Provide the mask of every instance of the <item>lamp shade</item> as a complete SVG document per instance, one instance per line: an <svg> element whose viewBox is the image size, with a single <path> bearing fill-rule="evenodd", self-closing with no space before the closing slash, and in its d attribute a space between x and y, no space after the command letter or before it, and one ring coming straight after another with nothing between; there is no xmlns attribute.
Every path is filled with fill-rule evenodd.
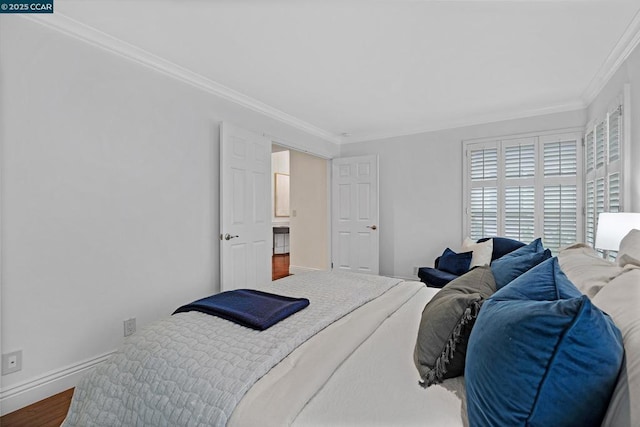
<svg viewBox="0 0 640 427"><path fill-rule="evenodd" d="M622 239L633 229L640 229L640 213L617 212L619 213L599 213L595 244L595 248L606 250L618 251Z"/></svg>

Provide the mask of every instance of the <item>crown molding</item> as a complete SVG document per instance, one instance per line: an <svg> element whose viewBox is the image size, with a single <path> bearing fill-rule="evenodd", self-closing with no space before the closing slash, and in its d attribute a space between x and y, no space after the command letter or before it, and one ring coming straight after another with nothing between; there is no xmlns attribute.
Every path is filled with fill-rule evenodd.
<svg viewBox="0 0 640 427"><path fill-rule="evenodd" d="M446 130L511 120L521 119L539 116L581 110L588 106L581 101L577 101L548 107L532 109L515 113L497 113L472 116L466 119L458 120L441 121L436 124L424 127L387 132L365 134L342 138L342 144L364 142L426 133Z"/></svg>
<svg viewBox="0 0 640 427"><path fill-rule="evenodd" d="M269 117L280 122L327 141L338 144L342 141L340 137L333 133L320 128L230 88L133 45L71 18L63 14L57 12L51 15L23 15L24 18L74 38L138 63L219 97Z"/></svg>
<svg viewBox="0 0 640 427"><path fill-rule="evenodd" d="M416 128L397 129L390 131L359 134L345 137L318 127L248 96L133 45L73 19L56 11L54 15L23 15L24 18L150 68L219 97L271 118L277 121L324 140L336 144L355 143L410 135L476 125L507 120L517 119L582 109L589 105L640 42L640 12L637 13L583 94L581 101L537 109L505 114L499 113L476 115L463 120L446 120Z"/></svg>
<svg viewBox="0 0 640 427"><path fill-rule="evenodd" d="M638 45L640 42L640 10L634 17L594 77L583 94L583 99L586 105L590 104L602 90L614 74Z"/></svg>

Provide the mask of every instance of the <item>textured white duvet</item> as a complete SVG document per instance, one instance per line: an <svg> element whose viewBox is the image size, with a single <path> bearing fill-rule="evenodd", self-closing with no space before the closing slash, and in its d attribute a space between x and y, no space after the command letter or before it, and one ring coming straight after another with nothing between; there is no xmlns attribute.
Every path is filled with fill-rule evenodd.
<svg viewBox="0 0 640 427"><path fill-rule="evenodd" d="M238 405L229 422L230 427L256 426L267 427L286 426L292 424L302 409L325 385L343 363L354 354L363 343L372 337L381 326L400 309L406 305L422 290L432 295L435 291L426 291L424 284L415 282L403 282L381 296L356 310L331 325L303 344L257 382ZM424 395L425 390L418 386L418 377L411 358L412 348L406 354L413 371L410 379L404 386L408 388L419 389ZM365 390L353 398L369 398L368 393L375 390ZM410 327L402 324L397 333L403 336ZM417 320L414 316L409 322L417 323L420 313ZM374 348L373 352L379 352L380 348Z"/></svg>
<svg viewBox="0 0 640 427"><path fill-rule="evenodd" d="M228 423L229 427L258 426L272 427L281 426L307 427L346 426L415 426L458 427L467 426L464 384L462 377L447 380L443 383L424 389L418 384L419 376L413 361L413 351L422 310L426 304L438 290L416 282L403 282L377 299L363 306L324 330L302 345L256 383L239 404Z"/></svg>
<svg viewBox="0 0 640 427"><path fill-rule="evenodd" d="M462 427L468 425L466 410L466 400L463 377L449 379L425 389L418 385L419 375L413 361L413 353L422 309L438 290L421 285L421 289L398 310L393 314L335 371L330 379L297 416L292 425L296 427L381 426L403 426Z"/></svg>
<svg viewBox="0 0 640 427"><path fill-rule="evenodd" d="M196 312L181 313L155 323L126 340L122 348L82 380L76 389L69 413L63 426L225 426L239 401L254 383L298 346L333 322L397 285L401 280L382 277L342 273L318 272L283 279L259 288L265 291L295 297L307 297L310 301L310 306L261 333L216 317Z"/></svg>

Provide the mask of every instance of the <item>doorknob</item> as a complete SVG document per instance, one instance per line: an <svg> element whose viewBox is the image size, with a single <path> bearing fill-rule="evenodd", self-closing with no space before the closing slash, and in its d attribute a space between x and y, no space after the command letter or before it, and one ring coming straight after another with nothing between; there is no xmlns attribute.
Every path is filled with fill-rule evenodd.
<svg viewBox="0 0 640 427"><path fill-rule="evenodd" d="M377 226L375 225L371 225L373 226L367 226L365 227L369 228L373 230L376 230L377 228Z"/></svg>
<svg viewBox="0 0 640 427"><path fill-rule="evenodd" d="M225 241L226 240L231 240L231 239L239 237L238 235L231 235L228 233L227 233L223 236L224 235L220 235L221 240L222 240L224 236Z"/></svg>

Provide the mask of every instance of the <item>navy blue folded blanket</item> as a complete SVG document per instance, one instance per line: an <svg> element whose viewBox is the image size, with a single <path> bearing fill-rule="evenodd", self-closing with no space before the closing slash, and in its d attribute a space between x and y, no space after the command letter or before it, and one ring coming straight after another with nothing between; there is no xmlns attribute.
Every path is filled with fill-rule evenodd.
<svg viewBox="0 0 640 427"><path fill-rule="evenodd" d="M253 329L264 330L293 314L303 309L309 305L309 300L305 298L293 298L250 289L238 289L224 292L192 302L177 309L173 314L191 311L198 311L223 318Z"/></svg>

